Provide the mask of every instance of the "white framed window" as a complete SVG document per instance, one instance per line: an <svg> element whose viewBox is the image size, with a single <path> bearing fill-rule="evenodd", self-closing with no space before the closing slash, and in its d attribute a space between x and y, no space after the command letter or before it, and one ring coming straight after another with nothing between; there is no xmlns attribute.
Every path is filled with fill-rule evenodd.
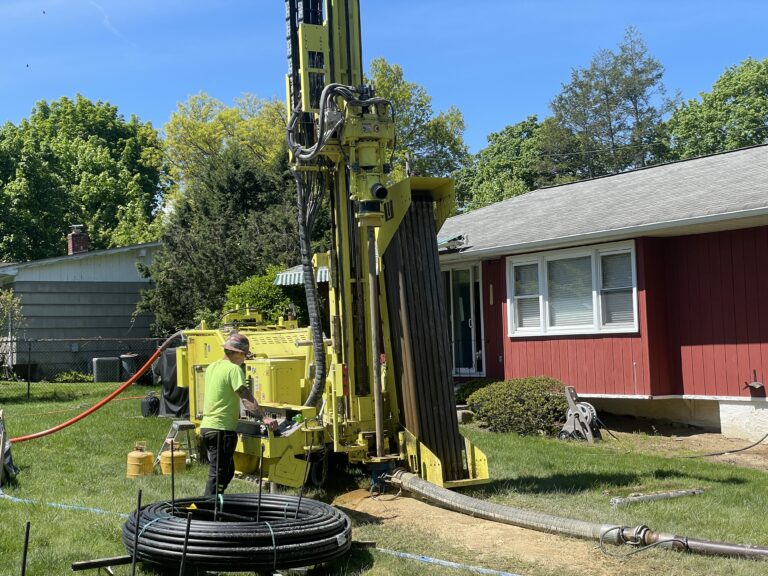
<svg viewBox="0 0 768 576"><path fill-rule="evenodd" d="M540 335L634 332L638 331L636 270L634 241L508 257L507 261L508 295L508 334L512 337Z"/></svg>

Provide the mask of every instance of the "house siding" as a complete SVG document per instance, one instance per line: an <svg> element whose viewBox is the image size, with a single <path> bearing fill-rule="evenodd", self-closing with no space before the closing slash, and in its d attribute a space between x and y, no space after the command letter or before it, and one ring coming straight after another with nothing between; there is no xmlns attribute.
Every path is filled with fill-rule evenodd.
<svg viewBox="0 0 768 576"><path fill-rule="evenodd" d="M639 332L630 334L553 336L523 338L507 336L506 327L507 310L506 289L501 311L502 335L505 378L516 378L541 375L549 376L576 387L579 393L584 394L649 396L652 392L649 365L650 352L647 341L641 336L649 330L645 322L646 294L643 266L646 256L645 243L639 240L636 246L636 259L638 263L638 298ZM503 279L505 276L505 261L499 260ZM489 342L494 335L488 334Z"/></svg>
<svg viewBox="0 0 768 576"><path fill-rule="evenodd" d="M764 380L768 362L768 285L768 227L755 228L665 239L659 252L667 278L666 319L670 364L668 393L698 396L764 397L764 390L755 391L743 385L752 380L755 369L759 380Z"/></svg>
<svg viewBox="0 0 768 576"><path fill-rule="evenodd" d="M669 396L765 398L765 389L754 390L745 386L756 369L758 381L766 382L768 367L768 266L768 226L747 229L674 237L636 239L638 314L639 332L631 334L511 338L507 335L506 266L503 259L483 262L484 291L489 295L493 283L494 302L484 307L487 344L486 355L490 377L498 376L491 369L498 355L496 342L500 342L504 363L498 375L507 378L548 375L576 387L579 393L612 396Z"/></svg>
<svg viewBox="0 0 768 576"><path fill-rule="evenodd" d="M52 338L85 338L89 337L118 338L122 337L143 338L149 337L153 315L145 313L134 315L136 305L141 296L141 291L149 288L148 282L69 282L23 281L11 285L22 302L25 320L22 336L27 339Z"/></svg>
<svg viewBox="0 0 768 576"><path fill-rule="evenodd" d="M505 376L504 366L505 314L504 309L506 297L505 259L485 260L482 264L482 274L484 295L483 299L483 319L484 325L486 377L501 379Z"/></svg>

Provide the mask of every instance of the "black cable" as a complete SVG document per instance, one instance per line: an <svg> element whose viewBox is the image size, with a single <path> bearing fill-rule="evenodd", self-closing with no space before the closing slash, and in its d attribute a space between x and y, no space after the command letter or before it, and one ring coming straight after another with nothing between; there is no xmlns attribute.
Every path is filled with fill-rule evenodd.
<svg viewBox="0 0 768 576"><path fill-rule="evenodd" d="M227 521L225 513L221 515L216 523L211 520L217 503L206 497L179 499L176 503L180 512L175 516L170 502L160 502L148 505L142 511L139 529L137 557L143 562L177 569L181 561L187 522L187 513L191 514L188 543L185 562L190 567L212 571L262 571L314 565L333 560L347 553L351 545L351 522L347 515L330 505L304 498L299 507L298 498L294 496L265 494L262 498L259 523L255 521L258 504L255 494L226 495L224 504L228 512L247 519L239 521ZM134 537L137 527L137 511L134 511L123 526L122 538L128 552L132 555Z"/></svg>
<svg viewBox="0 0 768 576"><path fill-rule="evenodd" d="M698 458L717 456L725 455L735 453L742 452L752 448L758 445L768 438L768 432L764 436L757 441L745 447L737 449L713 453L699 455L681 456L681 458L691 459Z"/></svg>

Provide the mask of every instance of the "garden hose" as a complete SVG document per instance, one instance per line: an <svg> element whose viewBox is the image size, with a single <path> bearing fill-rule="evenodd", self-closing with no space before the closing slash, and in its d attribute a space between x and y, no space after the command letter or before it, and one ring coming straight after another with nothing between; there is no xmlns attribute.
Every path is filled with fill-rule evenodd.
<svg viewBox="0 0 768 576"><path fill-rule="evenodd" d="M300 500L294 496L263 494L260 508L256 494L221 495L218 502L212 497L177 499L175 509L169 501L150 504L142 509L138 535L137 560L167 568L179 567L184 553L186 566L209 571L251 571L256 572L316 565L333 560L347 553L351 546L351 522L348 516L332 506L306 498ZM133 554L138 511L134 511L123 526L122 538L129 554ZM188 513L192 513L185 555L184 548ZM212 521L215 509L220 509L217 522ZM258 511L260 522L255 520Z"/></svg>
<svg viewBox="0 0 768 576"><path fill-rule="evenodd" d="M183 331L179 331L168 338L163 343L137 372L110 394L83 412L63 423L43 431L10 439L11 444L39 438L55 433L83 419L97 410L115 398L138 380L151 366L155 360L165 349L169 347L173 340L183 335Z"/></svg>

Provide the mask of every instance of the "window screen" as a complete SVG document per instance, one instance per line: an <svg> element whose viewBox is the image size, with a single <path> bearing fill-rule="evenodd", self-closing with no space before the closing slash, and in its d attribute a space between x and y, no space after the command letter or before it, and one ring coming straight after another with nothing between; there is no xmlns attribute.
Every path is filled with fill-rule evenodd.
<svg viewBox="0 0 768 576"><path fill-rule="evenodd" d="M554 327L559 327L589 325L593 324L592 271L591 256L547 261L547 269L549 316L549 326Z"/></svg>

